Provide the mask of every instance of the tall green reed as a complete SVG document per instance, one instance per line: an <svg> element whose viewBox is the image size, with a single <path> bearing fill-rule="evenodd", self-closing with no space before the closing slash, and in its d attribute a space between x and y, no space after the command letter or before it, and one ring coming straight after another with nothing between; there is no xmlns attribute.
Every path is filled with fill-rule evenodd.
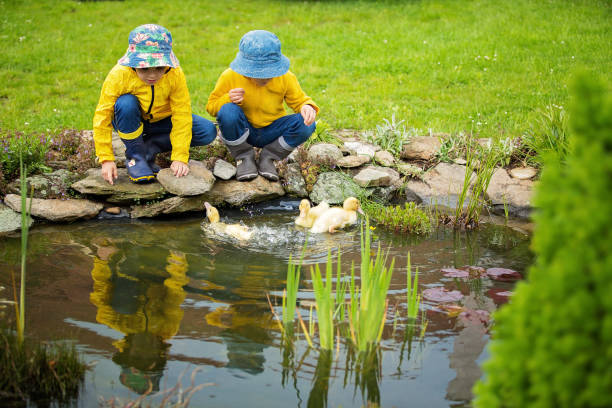
<svg viewBox="0 0 612 408"><path fill-rule="evenodd" d="M361 228L360 247L361 245L360 286L355 285L354 265L352 265L351 272L349 315L349 321L352 341L359 351L365 351L380 341L386 317L388 304L387 294L394 265L394 258L386 268L387 255L383 255L379 246L375 258L371 259L371 237L368 218L366 220L366 226Z"/></svg>
<svg viewBox="0 0 612 408"><path fill-rule="evenodd" d="M407 259L407 287L406 298L407 316L409 319L416 320L419 311L421 296L417 291L418 287L418 270L415 271L414 279L412 279L411 265L410 252L408 252Z"/></svg>
<svg viewBox="0 0 612 408"><path fill-rule="evenodd" d="M331 251L329 251L325 271L325 282L323 282L323 277L318 264L311 268L312 281L315 298L320 341L320 348L328 350L333 349L334 337L334 326L335 298L332 294L332 278L333 274L332 269Z"/></svg>
<svg viewBox="0 0 612 408"><path fill-rule="evenodd" d="M500 162L501 158L500 152L493 146L487 147L476 147L471 143L467 146L465 173L462 189L458 197L454 221L455 227L462 226L466 228L472 228L478 225L481 213L486 204L486 194L490 181L498 163ZM468 202L466 207L465 205L466 198Z"/></svg>
<svg viewBox="0 0 612 408"><path fill-rule="evenodd" d="M282 306L282 321L284 326L286 327L293 324L295 318L295 314L300 277L301 261L297 264L292 263L292 259L290 254L286 283L286 288L283 293Z"/></svg>
<svg viewBox="0 0 612 408"><path fill-rule="evenodd" d="M21 206L21 260L20 293L18 302L18 311L16 308L18 342L21 346L24 340L25 322L25 299L26 271L27 245L29 229L29 220L31 211L32 199L31 197L29 208L27 208L27 166L24 165L22 158L20 154L20 184Z"/></svg>

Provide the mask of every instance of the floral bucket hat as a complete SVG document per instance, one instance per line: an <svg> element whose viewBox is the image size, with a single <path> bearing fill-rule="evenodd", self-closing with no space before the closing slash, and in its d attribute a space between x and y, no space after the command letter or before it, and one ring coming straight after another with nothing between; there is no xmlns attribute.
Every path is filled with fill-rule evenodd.
<svg viewBox="0 0 612 408"><path fill-rule="evenodd" d="M170 32L165 28L159 25L153 24L146 24L138 27L131 31L129 38L129 45L125 55L118 60L118 64L125 66L136 68L147 68L152 67L167 66L175 68L179 66L179 62L172 50L172 37Z"/></svg>
<svg viewBox="0 0 612 408"><path fill-rule="evenodd" d="M236 72L247 77L256 78L271 78L280 76L284 74L288 71L290 64L290 60L281 53L281 43L277 36L269 31L261 30L255 30L247 33L241 38L239 45L239 50L235 58L230 64L230 68Z"/></svg>

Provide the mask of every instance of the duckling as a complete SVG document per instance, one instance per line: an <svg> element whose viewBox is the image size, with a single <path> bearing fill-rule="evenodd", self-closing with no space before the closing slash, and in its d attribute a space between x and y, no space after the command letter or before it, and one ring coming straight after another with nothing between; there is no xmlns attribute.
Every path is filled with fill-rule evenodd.
<svg viewBox="0 0 612 408"><path fill-rule="evenodd" d="M361 209L359 200L354 197L348 197L344 202L342 208L338 207L334 207L330 208L318 217L315 221L310 231L314 233L330 232L331 233L336 232L336 230L355 223L357 219L357 212L364 214Z"/></svg>
<svg viewBox="0 0 612 408"><path fill-rule="evenodd" d="M295 219L295 224L299 226L307 228L311 228L315 220L324 212L330 208L327 202L323 201L318 205L311 208L310 202L306 199L303 199L300 203L299 207L300 211L300 215Z"/></svg>
<svg viewBox="0 0 612 408"><path fill-rule="evenodd" d="M227 235L241 241L249 240L253 233L248 227L240 224L227 224L220 222L220 218L218 210L209 203L205 202L204 204L206 209L208 219L215 232Z"/></svg>

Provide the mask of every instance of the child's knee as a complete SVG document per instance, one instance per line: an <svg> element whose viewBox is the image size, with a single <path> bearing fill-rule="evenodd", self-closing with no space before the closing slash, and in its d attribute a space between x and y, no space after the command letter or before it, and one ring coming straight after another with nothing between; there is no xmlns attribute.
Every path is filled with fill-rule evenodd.
<svg viewBox="0 0 612 408"><path fill-rule="evenodd" d="M236 121L239 117L241 110L239 106L233 103L225 103L220 109L217 115L217 121L220 123L228 123Z"/></svg>
<svg viewBox="0 0 612 408"><path fill-rule="evenodd" d="M196 115L193 115L193 119L194 123L193 126L192 139L191 146L201 146L210 144L215 138L217 133L216 127L214 123L204 118L200 117Z"/></svg>
<svg viewBox="0 0 612 408"><path fill-rule="evenodd" d="M114 106L114 110L116 115L127 114L136 114L140 117L140 105L138 99L135 95L129 94L123 94L117 98Z"/></svg>

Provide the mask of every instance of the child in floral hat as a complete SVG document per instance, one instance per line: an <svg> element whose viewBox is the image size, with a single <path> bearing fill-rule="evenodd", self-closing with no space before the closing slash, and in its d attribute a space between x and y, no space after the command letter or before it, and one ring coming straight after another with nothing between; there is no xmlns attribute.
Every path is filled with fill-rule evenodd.
<svg viewBox="0 0 612 408"><path fill-rule="evenodd" d="M126 53L111 70L103 84L99 101L93 118L94 139L97 157L102 167L102 177L112 185L118 176L112 148L112 128L116 130L126 147L126 167L130 179L137 184L153 180L160 168L154 163L157 153L171 151L171 169L177 178L188 174L189 147L210 144L216 136L215 126L211 121L191 113L191 104L185 76L172 49L172 38L170 32L160 25L147 24L136 28L129 34L129 45Z"/></svg>
<svg viewBox="0 0 612 408"><path fill-rule="evenodd" d="M242 181L251 180L259 174L272 181L278 181L278 175L273 161L284 159L298 146L307 140L315 130L315 118L320 109L302 90L295 75L289 69L290 61L281 52L281 42L274 33L262 30L255 30L245 34L240 41L237 56L219 78L208 100L207 111L216 118L222 134L222 139L237 163L237 180ZM258 163L255 162L253 146L262 148ZM287 114L284 107L285 102L296 114Z"/></svg>

